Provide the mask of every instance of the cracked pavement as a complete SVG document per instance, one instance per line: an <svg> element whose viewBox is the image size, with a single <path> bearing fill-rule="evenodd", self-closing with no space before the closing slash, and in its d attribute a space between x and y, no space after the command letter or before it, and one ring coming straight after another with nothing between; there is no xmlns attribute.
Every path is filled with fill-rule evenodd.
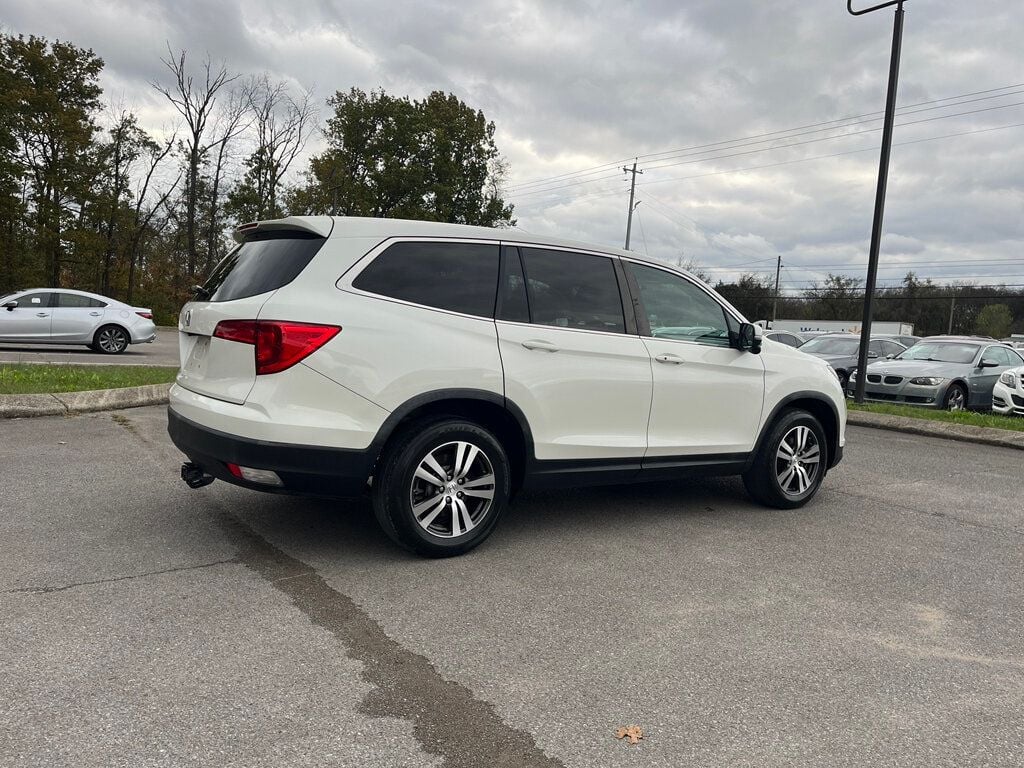
<svg viewBox="0 0 1024 768"><path fill-rule="evenodd" d="M464 558L423 561L394 549L377 529L366 501L335 502L262 495L218 483L194 492L177 478L181 458L166 437L162 407L108 413L0 422L0 659L0 765L9 766L780 766L787 765L1016 766L1024 762L1024 510L1020 452L851 427L846 456L811 506L789 513L751 505L735 478L522 495L488 543ZM637 724L645 736L635 747L613 737L617 728Z"/></svg>

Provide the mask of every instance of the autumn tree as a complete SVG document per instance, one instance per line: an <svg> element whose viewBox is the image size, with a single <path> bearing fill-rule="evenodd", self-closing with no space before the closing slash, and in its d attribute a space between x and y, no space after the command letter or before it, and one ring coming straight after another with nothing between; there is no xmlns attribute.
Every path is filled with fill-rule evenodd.
<svg viewBox="0 0 1024 768"><path fill-rule="evenodd" d="M975 324L975 332L980 335L989 336L997 339L1009 336L1013 322L1013 316L1007 304L989 304L983 307L978 314Z"/></svg>

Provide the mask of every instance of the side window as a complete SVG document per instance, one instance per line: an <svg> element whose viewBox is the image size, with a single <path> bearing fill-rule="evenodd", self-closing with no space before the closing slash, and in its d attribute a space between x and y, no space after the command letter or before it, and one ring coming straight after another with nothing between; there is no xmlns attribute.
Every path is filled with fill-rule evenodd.
<svg viewBox="0 0 1024 768"><path fill-rule="evenodd" d="M991 346L985 351L981 357L984 359L997 361L1001 366L1011 364L1011 358L1007 350L999 347Z"/></svg>
<svg viewBox="0 0 1024 768"><path fill-rule="evenodd" d="M632 263L628 266L633 272L639 287L640 297L650 325L650 335L654 337L697 342L717 346L729 346L729 327L724 308L699 287L681 277L657 268Z"/></svg>
<svg viewBox="0 0 1024 768"><path fill-rule="evenodd" d="M72 294L62 293L58 293L56 306L62 308L87 308L93 306L89 297Z"/></svg>
<svg viewBox="0 0 1024 768"><path fill-rule="evenodd" d="M501 264L501 272L498 295L497 319L517 322L530 323L530 318L525 279L519 254L518 248L505 245L502 249Z"/></svg>
<svg viewBox="0 0 1024 768"><path fill-rule="evenodd" d="M499 245L443 242L404 242L394 244L376 257L351 283L357 289L430 307L489 318L493 318L499 267Z"/></svg>
<svg viewBox="0 0 1024 768"><path fill-rule="evenodd" d="M26 308L48 308L50 305L52 294L48 292L39 292L37 293L27 294L17 299L19 309Z"/></svg>
<svg viewBox="0 0 1024 768"><path fill-rule="evenodd" d="M625 327L621 296L613 263L610 258L579 253L528 248L521 248L529 297L529 306L533 323L566 328L625 333Z"/></svg>
<svg viewBox="0 0 1024 768"><path fill-rule="evenodd" d="M879 357L884 357L885 353L883 350L882 341L877 339L869 341L868 349L869 353L873 353Z"/></svg>
<svg viewBox="0 0 1024 768"><path fill-rule="evenodd" d="M94 308L103 308L107 306L107 303L98 299L90 298L89 301L89 307Z"/></svg>

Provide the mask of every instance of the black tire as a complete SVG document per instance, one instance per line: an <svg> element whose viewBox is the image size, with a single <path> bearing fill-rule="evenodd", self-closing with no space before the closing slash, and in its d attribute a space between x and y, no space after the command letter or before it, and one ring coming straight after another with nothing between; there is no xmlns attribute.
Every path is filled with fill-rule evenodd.
<svg viewBox="0 0 1024 768"><path fill-rule="evenodd" d="M491 534L508 504L511 472L504 448L489 430L463 419L447 418L417 423L400 433L386 449L373 480L372 500L375 515L383 531L400 546L423 556L446 557L462 554L476 547ZM445 478L429 483L424 475L437 479L437 473L426 468L417 474L431 457L446 473ZM478 450L478 455L458 446L467 444ZM455 466L461 457L463 461L462 472ZM481 497L491 492L489 500ZM414 504L422 508L415 512Z"/></svg>
<svg viewBox="0 0 1024 768"><path fill-rule="evenodd" d="M783 412L771 426L756 455L750 468L743 476L744 484L749 494L757 501L765 505L782 509L791 509L803 506L815 495L826 473L828 464L828 445L824 429L816 417L807 411L796 409L790 409ZM793 459L783 458L787 449L792 451L802 433L808 435L805 451L795 454L806 459L817 458L817 462L797 460L798 468L794 470L795 474L787 474L794 466ZM813 452L810 438L812 434L818 452ZM802 427L808 428L810 433L796 431ZM807 486L800 490L806 478ZM786 449L781 447L786 439ZM784 486L782 478L787 478ZM801 470L806 474L799 476Z"/></svg>
<svg viewBox="0 0 1024 768"><path fill-rule="evenodd" d="M106 325L101 327L95 332L91 348L102 354L120 354L126 350L130 342L130 338L128 332L120 326L114 325Z"/></svg>
<svg viewBox="0 0 1024 768"><path fill-rule="evenodd" d="M841 387L844 393L847 391L849 383L849 372L842 370L837 370L836 372L840 382Z"/></svg>
<svg viewBox="0 0 1024 768"><path fill-rule="evenodd" d="M959 410L967 410L967 390L960 384L953 384L948 387L944 396L942 405L943 409L948 411Z"/></svg>

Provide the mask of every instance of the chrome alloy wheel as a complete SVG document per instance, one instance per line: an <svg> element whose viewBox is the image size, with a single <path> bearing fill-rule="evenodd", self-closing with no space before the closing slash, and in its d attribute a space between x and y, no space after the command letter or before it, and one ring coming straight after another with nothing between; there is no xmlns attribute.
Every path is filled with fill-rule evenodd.
<svg viewBox="0 0 1024 768"><path fill-rule="evenodd" d="M953 411L960 411L965 410L966 404L966 399L962 389L958 386L954 386L947 397L946 401L948 410Z"/></svg>
<svg viewBox="0 0 1024 768"><path fill-rule="evenodd" d="M779 486L785 495L799 497L813 487L820 468L821 453L817 438L813 430L807 426L799 425L789 430L780 441L776 456L775 468Z"/></svg>
<svg viewBox="0 0 1024 768"><path fill-rule="evenodd" d="M126 334L119 328L108 327L103 329L98 336L97 343L104 352L114 354L120 353L127 345L128 340Z"/></svg>
<svg viewBox="0 0 1024 768"><path fill-rule="evenodd" d="M453 538L464 535L478 526L490 510L494 498L496 477L490 460L479 447L464 441L446 443L430 451L420 462L414 474L410 489L410 502L415 519L426 532L440 538Z"/></svg>

